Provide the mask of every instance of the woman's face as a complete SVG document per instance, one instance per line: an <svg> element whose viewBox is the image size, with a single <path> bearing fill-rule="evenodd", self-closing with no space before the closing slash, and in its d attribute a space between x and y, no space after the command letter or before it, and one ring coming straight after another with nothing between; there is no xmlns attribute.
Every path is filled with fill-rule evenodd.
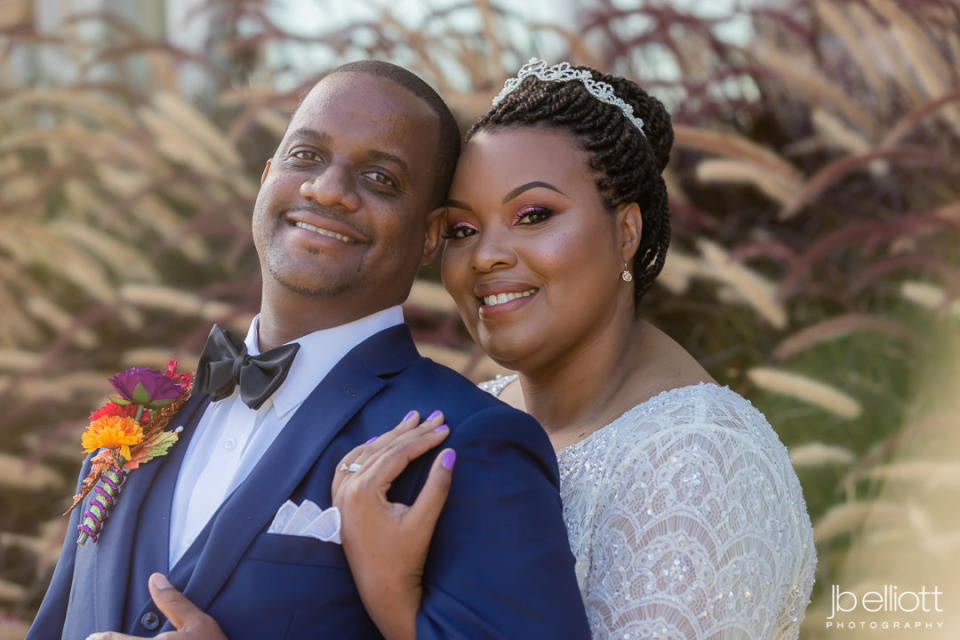
<svg viewBox="0 0 960 640"><path fill-rule="evenodd" d="M446 226L447 240L442 261L442 278L474 340L495 360L512 369L527 371L552 364L603 331L616 314L632 306L632 285L621 281L623 247L618 218L604 207L588 164L588 155L570 134L559 130L517 127L481 132L472 138L461 155L450 193Z"/></svg>

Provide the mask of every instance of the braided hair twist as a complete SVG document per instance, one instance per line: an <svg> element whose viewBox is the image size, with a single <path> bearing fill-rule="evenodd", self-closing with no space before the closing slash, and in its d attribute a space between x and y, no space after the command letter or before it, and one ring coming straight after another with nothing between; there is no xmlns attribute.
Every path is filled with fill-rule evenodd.
<svg viewBox="0 0 960 640"><path fill-rule="evenodd" d="M596 185L605 207L612 213L620 204L635 202L640 206L642 220L641 240L633 259L634 302L638 303L662 269L670 240L670 223L666 186L661 174L668 162L673 140L673 131L670 117L662 103L648 94L635 83L622 77L603 74L588 67L575 67L590 72L594 79L611 84L617 96L632 106L635 115L643 120L642 133L625 117L621 109L594 98L579 81L545 82L533 77L526 77L518 88L506 96L472 126L466 135L467 140L479 132L511 127L527 126L559 129L572 133L590 157L589 166L595 175Z"/></svg>

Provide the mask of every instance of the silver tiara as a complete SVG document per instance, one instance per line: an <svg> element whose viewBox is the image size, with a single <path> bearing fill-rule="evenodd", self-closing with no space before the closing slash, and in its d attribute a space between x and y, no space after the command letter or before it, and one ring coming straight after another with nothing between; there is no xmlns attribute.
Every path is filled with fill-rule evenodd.
<svg viewBox="0 0 960 640"><path fill-rule="evenodd" d="M626 118L632 123L643 133L643 120L634 115L633 107L615 95L614 89L610 84L600 81L594 80L590 71L574 69L568 62L562 62L551 67L543 60L536 58L531 58L526 64L521 67L515 77L507 79L501 91L494 98L491 104L496 105L520 86L524 78L532 76L544 82L557 82L580 81L591 95L602 102L615 106L621 110Z"/></svg>

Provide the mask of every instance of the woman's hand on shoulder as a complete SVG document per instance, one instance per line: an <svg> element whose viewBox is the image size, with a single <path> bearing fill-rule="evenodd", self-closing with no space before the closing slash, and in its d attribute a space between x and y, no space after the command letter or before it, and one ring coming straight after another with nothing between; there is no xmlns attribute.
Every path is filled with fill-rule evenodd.
<svg viewBox="0 0 960 640"><path fill-rule="evenodd" d="M416 636L416 615L421 603L423 569L436 524L449 490L455 454L452 449L443 450L433 463L424 487L412 505L389 502L386 496L391 484L412 461L439 445L450 433L439 410L422 422L417 412L411 411L394 429L353 449L341 460L332 484L332 502L341 512L341 538L353 577L368 613L385 637L391 640L405 640Z"/></svg>

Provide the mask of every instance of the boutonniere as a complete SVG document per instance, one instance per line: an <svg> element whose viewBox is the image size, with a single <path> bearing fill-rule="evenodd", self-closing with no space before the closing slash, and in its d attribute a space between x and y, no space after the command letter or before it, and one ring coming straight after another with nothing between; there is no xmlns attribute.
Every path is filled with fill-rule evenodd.
<svg viewBox="0 0 960 640"><path fill-rule="evenodd" d="M165 431L166 427L188 398L192 387L193 377L191 373L176 373L177 360L170 360L165 372L143 367L130 368L110 378L109 381L118 394L89 415L90 422L81 438L84 454L100 449L92 459L91 471L83 481L81 487L66 515L83 502L87 494L94 493L78 527L78 544L83 545L88 538L95 543L129 473L155 458L165 455L178 438L180 429Z"/></svg>

